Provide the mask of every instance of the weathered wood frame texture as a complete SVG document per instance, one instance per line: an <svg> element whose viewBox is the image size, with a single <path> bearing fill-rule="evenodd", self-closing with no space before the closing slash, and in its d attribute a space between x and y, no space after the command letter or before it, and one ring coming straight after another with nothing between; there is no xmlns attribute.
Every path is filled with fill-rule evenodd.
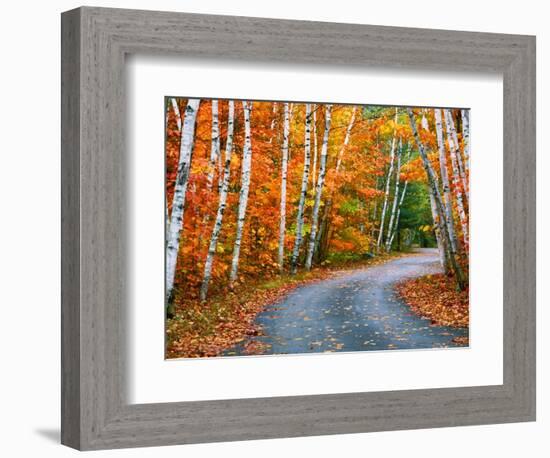
<svg viewBox="0 0 550 458"><path fill-rule="evenodd" d="M527 421L535 420L535 37L526 36L190 14L83 7L62 14L62 443L81 450L347 433ZM127 299L126 228L125 56L130 53L174 54L179 56L356 66L376 66L502 73L504 81L504 385L420 390L137 405L128 405L125 395L125 308Z"/></svg>

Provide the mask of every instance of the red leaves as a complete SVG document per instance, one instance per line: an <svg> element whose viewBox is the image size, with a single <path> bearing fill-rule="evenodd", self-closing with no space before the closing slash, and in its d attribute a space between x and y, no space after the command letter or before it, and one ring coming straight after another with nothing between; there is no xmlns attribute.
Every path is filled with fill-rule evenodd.
<svg viewBox="0 0 550 458"><path fill-rule="evenodd" d="M454 280L442 274L430 275L401 283L397 288L398 293L412 309L416 313L432 320L432 324L456 327L469 327L469 294L468 290L462 291L457 291Z"/></svg>

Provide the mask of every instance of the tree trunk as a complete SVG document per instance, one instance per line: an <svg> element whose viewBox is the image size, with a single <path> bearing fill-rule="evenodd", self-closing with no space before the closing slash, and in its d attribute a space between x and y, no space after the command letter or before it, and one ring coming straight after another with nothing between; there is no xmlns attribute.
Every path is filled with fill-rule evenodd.
<svg viewBox="0 0 550 458"><path fill-rule="evenodd" d="M221 158L220 151L220 135L219 128L218 105L218 100L211 100L212 108L211 149L210 156L209 169L207 177L207 187L209 191L212 188L216 165ZM221 186L221 172L219 175L219 183Z"/></svg>
<svg viewBox="0 0 550 458"><path fill-rule="evenodd" d="M238 215L236 238L234 246L233 256L230 277L230 281L234 282L237 278L239 258L246 212L250 184L251 172L252 147L251 142L251 135L250 118L252 106L252 102L242 101L243 106L245 126L245 139L244 143L241 176L241 187L239 196Z"/></svg>
<svg viewBox="0 0 550 458"><path fill-rule="evenodd" d="M348 127L347 127L345 136L344 141L340 150L337 158L337 162L335 170L337 175L338 175L341 165L346 148L349 143L352 129L354 125L356 114L357 107L354 106Z"/></svg>
<svg viewBox="0 0 550 458"><path fill-rule="evenodd" d="M470 153L470 138L469 115L469 109L461 109L462 127L462 132L464 155L464 162L465 170L468 176L469 169Z"/></svg>
<svg viewBox="0 0 550 458"><path fill-rule="evenodd" d="M314 254L317 254L316 259L318 260L322 260L328 252L328 248L330 241L330 236L327 231L330 225L329 220L331 216L334 194L340 169L346 148L349 143L352 129L355 121L357 107L354 107L352 113L346 132L343 143L338 154L334 177L334 185L325 203L318 230L314 248Z"/></svg>
<svg viewBox="0 0 550 458"><path fill-rule="evenodd" d="M223 221L223 217L225 212L229 187L230 181L230 173L233 141L234 121L234 101L230 100L228 103L228 121L227 136L225 148L225 152L223 176L219 196L219 202L215 221L211 237L206 260L204 270L204 274L200 292L200 297L201 301L206 300L212 270L213 262L216 252L217 244Z"/></svg>
<svg viewBox="0 0 550 458"><path fill-rule="evenodd" d="M178 165L172 208L170 225L167 238L166 257L166 293L167 305L171 303L177 261L179 249L180 235L183 224L183 217L184 213L186 192L188 183L193 146L196 117L200 103L200 99L189 99L187 105L181 131L180 151Z"/></svg>
<svg viewBox="0 0 550 458"><path fill-rule="evenodd" d="M393 230L393 226L396 214L398 201L399 197L400 177L401 163L402 147L402 143L400 139L399 149L397 156L397 162L395 183L395 187L394 196L390 218L387 231L386 240L386 252L389 252L391 249L391 235Z"/></svg>
<svg viewBox="0 0 550 458"><path fill-rule="evenodd" d="M424 145L421 141L417 130L416 123L412 110L409 107L407 110L410 122L411 129L413 133L428 179L429 185L435 201L437 210L439 215L444 215L444 207L438 185L438 179L427 156ZM449 259L456 278L457 285L460 290L464 290L466 283L463 272L457 260L456 252L452 250L452 247L450 243L449 230L443 219L441 222L441 231L450 253Z"/></svg>
<svg viewBox="0 0 550 458"><path fill-rule="evenodd" d="M289 103L284 103L284 119L283 134L282 157L281 180L280 214L279 236L278 257L279 270L283 273L284 265L284 249L286 225L286 199L287 177L288 155L289 131Z"/></svg>
<svg viewBox="0 0 550 458"><path fill-rule="evenodd" d="M179 107L175 98L170 98L169 104L167 105L165 129L168 129L169 118L171 106L174 112L178 129L180 135L181 137L181 116L180 112ZM167 243L168 238L168 234L170 225L170 216L168 208L168 202L165 196L165 239Z"/></svg>
<svg viewBox="0 0 550 458"><path fill-rule="evenodd" d="M175 114L177 127L178 127L178 130L181 130L181 125L182 121L181 120L181 116L178 104L176 99L172 98L170 99L172 108ZM168 119L169 109L168 107L167 114L167 120L166 124L168 124Z"/></svg>
<svg viewBox="0 0 550 458"><path fill-rule="evenodd" d="M432 191L429 189L429 194L431 209L434 231L438 248L439 256L441 265L445 272L445 274L449 274L449 262L446 244L442 231L441 219L437 209L436 201Z"/></svg>
<svg viewBox="0 0 550 458"><path fill-rule="evenodd" d="M454 141L452 133L453 126L452 128L450 121L452 121L449 110L444 110L444 114L447 131L447 138L450 152L452 169L453 169L453 180L454 190L456 195L457 207L461 224L463 239L465 247L465 251L467 251L469 237L468 232L468 222L464 206L462 186L459 169L458 170L457 151L457 147Z"/></svg>
<svg viewBox="0 0 550 458"><path fill-rule="evenodd" d="M399 222L401 207L403 203L405 197L408 184L408 181L405 181L399 202L395 221L391 236L390 235L390 239L389 244L391 248L396 233L398 230ZM398 250L400 250L400 244L398 244Z"/></svg>
<svg viewBox="0 0 550 458"><path fill-rule="evenodd" d="M317 127L317 121L316 117L317 107L315 104L313 107L313 134L314 142L313 155L312 178L312 190L315 190L316 184L317 161L318 155L318 150Z"/></svg>
<svg viewBox="0 0 550 458"><path fill-rule="evenodd" d="M458 140L455 126L452 113L450 109L445 109L444 114L447 131L447 136L452 138L452 142L454 146L453 151L451 151L451 158L454 154L456 165L456 170L461 182L463 191L465 196L466 203L470 202L469 201L469 188L466 175L464 170L464 166L462 162L462 156L460 150L460 146Z"/></svg>
<svg viewBox="0 0 550 458"><path fill-rule="evenodd" d="M319 209L321 202L321 198L326 172L326 166L328 151L328 145L331 120L331 115L332 105L326 105L325 123L325 127L321 151L319 175L316 185L316 189L313 213L311 227L310 235L305 266L307 270L311 269L315 245L318 226Z"/></svg>
<svg viewBox="0 0 550 458"><path fill-rule="evenodd" d="M379 251L381 245L384 232L385 218L388 203L389 193L390 189L391 177L393 173L395 153L396 133L394 129L394 134L392 139L390 151L390 165L387 176L384 199L383 204L378 237L377 244L377 251ZM397 108L395 108L394 124L397 125Z"/></svg>
<svg viewBox="0 0 550 458"><path fill-rule="evenodd" d="M311 148L311 105L306 103L305 133L304 164L300 195L296 225L296 233L291 262L291 270L294 275L297 272L298 260L303 237L302 233L303 229L305 203L307 192L309 175Z"/></svg>
<svg viewBox="0 0 550 458"><path fill-rule="evenodd" d="M445 145L443 135L442 117L440 109L435 109L436 133L439 152L440 174L445 204L445 220L448 227L451 247L454 252L458 252L457 248L457 244L452 211L452 199L447 170L447 163Z"/></svg>
<svg viewBox="0 0 550 458"><path fill-rule="evenodd" d="M272 119L270 127L271 132L271 136L269 142L271 144L276 134L275 130L276 120L277 118L278 104L277 102L273 102L272 111Z"/></svg>

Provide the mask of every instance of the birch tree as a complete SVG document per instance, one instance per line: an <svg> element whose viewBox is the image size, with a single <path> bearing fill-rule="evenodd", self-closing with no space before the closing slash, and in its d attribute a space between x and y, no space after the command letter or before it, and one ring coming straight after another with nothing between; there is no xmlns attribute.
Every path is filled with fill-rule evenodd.
<svg viewBox="0 0 550 458"><path fill-rule="evenodd" d="M463 238L465 246L468 246L469 235L468 234L468 223L463 198L462 187L459 170L458 171L457 150L457 146L454 141L452 133L452 127L450 121L450 113L448 110L444 110L444 115L447 133L447 138L450 154L453 173L453 180L454 190L456 195L457 207L462 230Z"/></svg>
<svg viewBox="0 0 550 458"><path fill-rule="evenodd" d="M429 194L431 209L433 224L434 231L438 248L440 263L446 274L448 271L447 252L444 239L442 232L441 219L437 209L436 201L432 190L429 190Z"/></svg>
<svg viewBox="0 0 550 458"><path fill-rule="evenodd" d="M233 283L237 278L239 260L243 229L244 227L247 204L250 184L252 151L251 136L250 118L252 107L252 102L243 101L244 120L245 128L245 139L244 143L241 176L241 187L239 195L238 214L237 227L230 276L230 281Z"/></svg>
<svg viewBox="0 0 550 458"><path fill-rule="evenodd" d="M396 234L398 229L401 209L406 193L408 185L408 181L405 181L398 204L397 212L395 221L390 238L389 245L392 246L395 235Z"/></svg>
<svg viewBox="0 0 550 458"><path fill-rule="evenodd" d="M385 218L388 204L388 200L389 196L391 179L393 173L395 153L396 136L395 127L394 132L391 143L390 152L390 164L388 172L386 181L384 198L380 222L380 226L379 231L377 242L377 252L381 245L384 233ZM394 125L398 124L397 123L397 107L395 108Z"/></svg>
<svg viewBox="0 0 550 458"><path fill-rule="evenodd" d="M228 193L230 181L231 162L233 142L234 124L234 100L228 101L228 115L227 136L225 150L223 176L220 190L218 207L215 222L213 227L204 268L204 273L200 291L200 297L201 301L206 300L211 274L219 236L222 228L223 219L226 207Z"/></svg>
<svg viewBox="0 0 550 458"><path fill-rule="evenodd" d="M325 126L321 150L319 175L317 180L315 197L309 242L308 247L305 266L307 270L311 269L318 226L319 211L326 170L326 166L328 151L328 145L331 122L331 117L332 105L326 105L325 120Z"/></svg>
<svg viewBox="0 0 550 458"><path fill-rule="evenodd" d="M220 159L221 159L220 144L219 118L218 115L218 100L212 100L212 121L211 148L209 165L209 169L207 177L207 188L210 190L212 187L216 164L221 164ZM219 169L219 182L221 185L221 172Z"/></svg>
<svg viewBox="0 0 550 458"><path fill-rule="evenodd" d="M337 158L337 162L335 170L338 175L344 155L344 154L349 143L351 135L351 131L354 125L356 116L357 107L354 105L350 120L346 130L344 141L341 147Z"/></svg>
<svg viewBox="0 0 550 458"><path fill-rule="evenodd" d="M282 272L284 267L284 249L286 226L286 203L287 181L288 152L289 136L289 104L285 102L284 107L283 141L282 150L281 182L280 207L279 237L278 256L278 263L280 271Z"/></svg>
<svg viewBox="0 0 550 458"><path fill-rule="evenodd" d="M451 248L457 253L457 244L454 226L454 222L452 212L452 199L447 170L447 163L445 145L443 137L442 117L440 109L435 109L435 121L437 142L439 151L440 174L445 204L445 218L449 233Z"/></svg>
<svg viewBox="0 0 550 458"><path fill-rule="evenodd" d="M180 235L183 224L186 190L187 190L194 139L194 132L197 113L200 103L200 99L189 99L185 111L185 117L182 123L179 159L174 192L170 224L167 236L166 257L166 294L167 304L171 302L173 288L178 254L179 250Z"/></svg>
<svg viewBox="0 0 550 458"><path fill-rule="evenodd" d="M391 235L393 230L393 226L396 215L399 196L400 178L401 164L402 144L400 139L400 144L397 156L397 163L395 181L395 188L393 201L391 213L387 231L386 240L386 252L389 252L391 248Z"/></svg>
<svg viewBox="0 0 550 458"><path fill-rule="evenodd" d="M462 129L462 134L464 153L464 160L465 170L468 174L469 170L470 152L470 134L469 109L461 109Z"/></svg>
<svg viewBox="0 0 550 458"><path fill-rule="evenodd" d="M181 126L182 122L179 107L175 98L171 98L171 102L172 108L175 114L176 120L176 122L178 130L181 130ZM168 115L169 111L168 110L167 117L167 124L168 122Z"/></svg>
<svg viewBox="0 0 550 458"><path fill-rule="evenodd" d="M451 110L445 108L444 113L445 121L446 123L447 135L451 137L453 146L454 146L453 151L451 151L451 158L454 154L454 160L456 163L456 171L461 183L463 191L465 195L466 202L470 201L469 200L469 188L460 150L460 147L454 122Z"/></svg>
<svg viewBox="0 0 550 458"><path fill-rule="evenodd" d="M316 176L317 166L318 150L317 127L317 120L316 115L317 111L317 107L315 104L313 107L313 136L314 140L313 155L312 178L312 189L314 190L316 186Z"/></svg>
<svg viewBox="0 0 550 458"><path fill-rule="evenodd" d="M272 113L272 118L270 126L271 134L269 141L270 145L272 143L274 138L276 134L275 128L277 116L278 108L278 104L277 102L273 102Z"/></svg>
<svg viewBox="0 0 550 458"><path fill-rule="evenodd" d="M357 106L354 106L346 131L345 137L337 156L337 162L335 168L334 181L336 182L338 177L345 152L350 140L352 130L355 122ZM330 193L324 207L323 213L317 234L314 249L314 254L318 252L319 247L323 233L327 226L332 208L334 188L333 188Z"/></svg>
<svg viewBox="0 0 550 458"><path fill-rule="evenodd" d="M437 212L440 216L444 214L442 197L439 189L437 177L429 160L424 146L420 138L416 127L416 123L412 109L408 108L407 110L410 122L411 129L413 133L424 167L428 180L430 191L433 195L435 201ZM440 219L442 236L448 248L450 253L449 257L450 263L455 274L457 284L460 290L464 289L466 284L463 272L457 260L457 255L450 243L449 231L444 219Z"/></svg>
<svg viewBox="0 0 550 458"><path fill-rule="evenodd" d="M291 270L294 275L297 271L298 259L303 235L302 235L304 219L304 209L308 186L310 162L311 136L311 105L306 103L305 133L304 150L304 164L302 178L301 189L296 222L296 233L291 262Z"/></svg>
<svg viewBox="0 0 550 458"><path fill-rule="evenodd" d="M176 124L180 135L181 135L181 116L180 112L179 107L175 98L171 98L167 105L166 116L166 121L165 126L168 127L169 117L171 107L174 112L174 115L176 120ZM170 217L168 207L168 202L165 196L165 237L167 242L168 238L167 238L170 225Z"/></svg>

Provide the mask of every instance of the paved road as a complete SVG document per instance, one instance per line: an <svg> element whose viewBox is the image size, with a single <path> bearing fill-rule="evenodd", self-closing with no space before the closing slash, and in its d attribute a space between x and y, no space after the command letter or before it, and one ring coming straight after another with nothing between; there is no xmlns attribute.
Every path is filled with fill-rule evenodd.
<svg viewBox="0 0 550 458"><path fill-rule="evenodd" d="M436 348L464 346L453 342L454 337L468 336L468 330L437 326L430 326L430 321L416 316L394 293L395 284L405 279L440 272L437 251L432 249L423 249L412 255L395 259L383 264L352 271L320 282L299 287L277 302L272 304L257 316L256 323L262 330L262 335L251 337L225 352L224 356L250 354L278 354L369 350Z"/></svg>

